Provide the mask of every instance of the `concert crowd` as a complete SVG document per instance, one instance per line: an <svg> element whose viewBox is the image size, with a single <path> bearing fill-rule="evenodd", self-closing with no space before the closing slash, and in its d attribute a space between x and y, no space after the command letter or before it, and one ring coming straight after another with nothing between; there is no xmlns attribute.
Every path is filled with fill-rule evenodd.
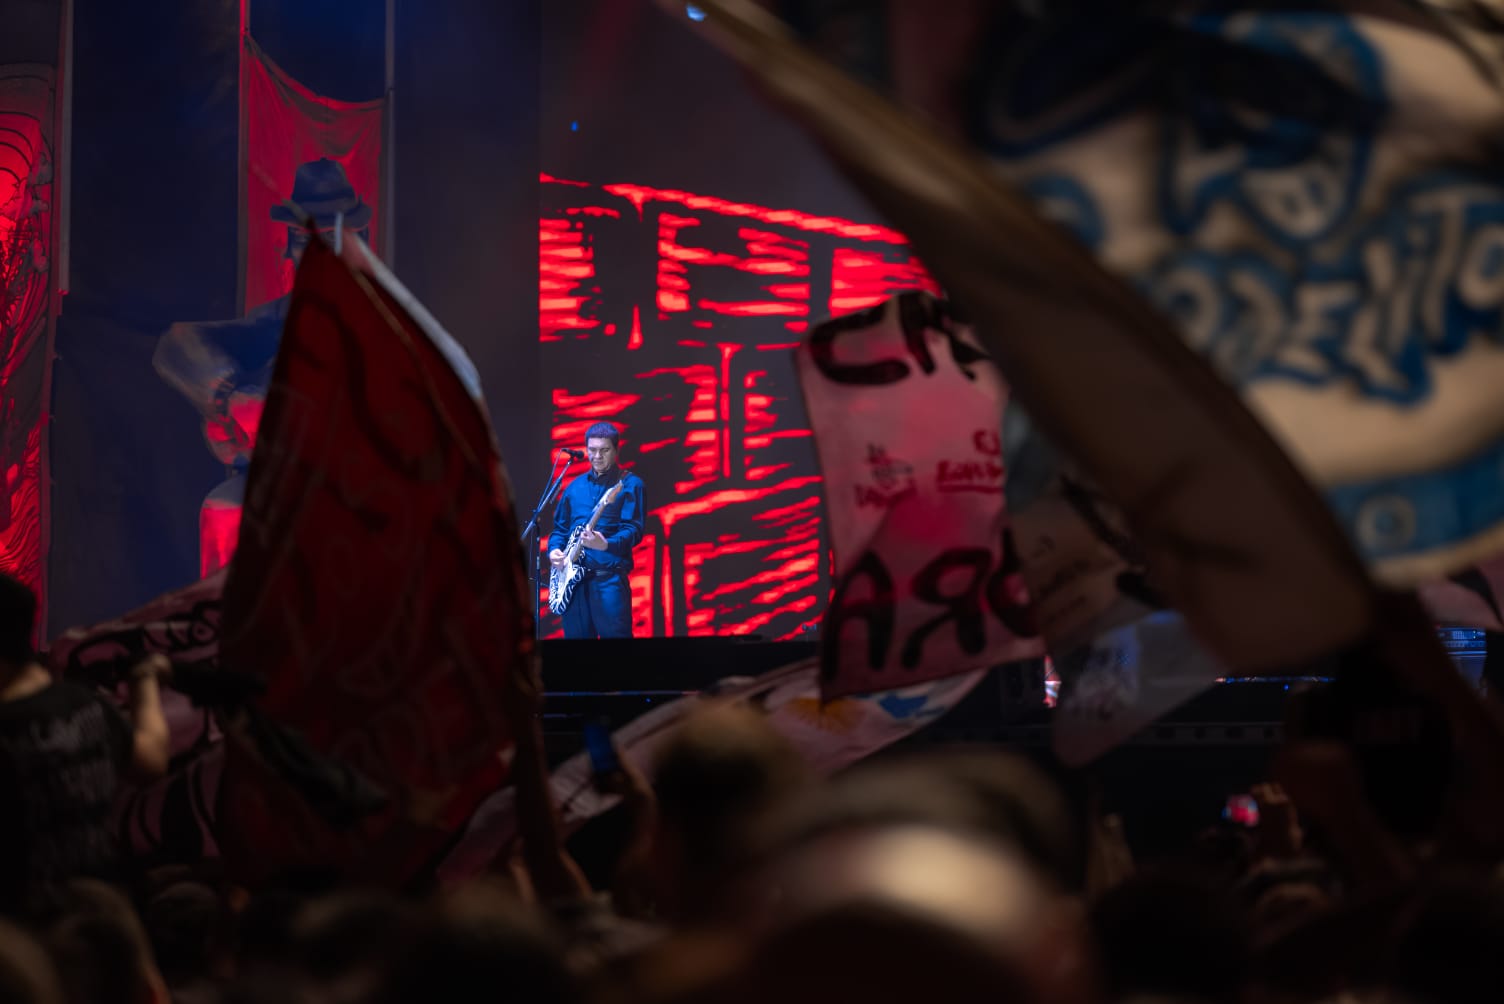
<svg viewBox="0 0 1504 1004"><path fill-rule="evenodd" d="M764 718L737 706L710 707L684 724L651 764L651 783L626 760L593 783L621 798L607 864L581 867L550 799L539 714L543 694L535 670L504 702L517 739L512 768L519 827L484 875L457 883L421 881L399 890L349 884L334 867L295 870L249 889L229 879L219 861L140 862L115 847L111 789L162 773L168 753L159 690L173 685L171 665L155 657L129 672L124 707L99 691L51 677L28 649L36 601L24 585L6 578L0 660L0 870L5 918L0 927L0 1004L273 1004L379 1004L417 1001L642 1004L909 1002L1304 1004L1443 1004L1496 1001L1504 984L1504 884L1499 879L1504 823L1489 764L1455 762L1446 716L1369 667L1292 697L1283 745L1244 802L1249 818L1210 819L1171 853L1136 855L1118 817L1103 812L1094 778L981 745L881 754L833 776L816 776Z"/></svg>

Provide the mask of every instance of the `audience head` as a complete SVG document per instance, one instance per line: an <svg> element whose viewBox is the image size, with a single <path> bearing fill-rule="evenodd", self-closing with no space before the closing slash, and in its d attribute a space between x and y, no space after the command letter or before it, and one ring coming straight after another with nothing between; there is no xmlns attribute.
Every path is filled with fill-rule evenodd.
<svg viewBox="0 0 1504 1004"><path fill-rule="evenodd" d="M745 842L758 818L804 787L809 775L801 758L759 713L735 706L718 706L696 713L669 739L656 758L654 781L659 810L659 824L655 845L655 875L669 914L697 914L713 896L720 880L746 850Z"/></svg>
<svg viewBox="0 0 1504 1004"><path fill-rule="evenodd" d="M0 919L0 1004L64 1004L62 989L52 962L42 947L24 930Z"/></svg>
<svg viewBox="0 0 1504 1004"><path fill-rule="evenodd" d="M541 917L499 885L480 881L440 897L423 915L410 948L392 968L380 1000L392 1004L429 1000L458 1004L496 1000L500 996L512 1004L569 1004L579 998L575 980L565 962L565 946L560 936Z"/></svg>
<svg viewBox="0 0 1504 1004"><path fill-rule="evenodd" d="M979 833L950 829L930 823L887 822L821 831L785 848L752 875L741 918L753 949L722 985L728 1001L820 1002L843 998L877 1002L927 1000L954 1002L1009 1000L1027 1004L1085 1004L1093 999L1094 971L1082 913L1074 900L1062 895L1051 877L1010 846Z"/></svg>
<svg viewBox="0 0 1504 1004"><path fill-rule="evenodd" d="M0 673L26 665L34 659L33 645L38 605L35 593L29 586L8 574L0 573Z"/></svg>
<svg viewBox="0 0 1504 1004"><path fill-rule="evenodd" d="M36 919L44 945L54 961L66 999L73 1004L167 1004L168 993L143 926L128 898L111 886L93 879L74 879L53 890Z"/></svg>
<svg viewBox="0 0 1504 1004"><path fill-rule="evenodd" d="M159 968L168 984L173 987L214 979L223 972L231 947L232 918L223 898L210 886L196 882L183 881L170 884L150 898L143 912L143 919Z"/></svg>
<svg viewBox="0 0 1504 1004"><path fill-rule="evenodd" d="M1140 872L1102 896L1093 907L1092 920L1109 998L1126 1000L1138 996L1191 1000L1212 1004L1238 1001L1248 972L1249 945L1238 902L1221 876L1195 869L1167 868Z"/></svg>

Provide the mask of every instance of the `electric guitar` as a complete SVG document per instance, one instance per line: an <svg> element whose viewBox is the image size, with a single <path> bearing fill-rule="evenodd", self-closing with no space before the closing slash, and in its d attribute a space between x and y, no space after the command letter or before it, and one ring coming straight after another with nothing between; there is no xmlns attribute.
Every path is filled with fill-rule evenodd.
<svg viewBox="0 0 1504 1004"><path fill-rule="evenodd" d="M578 561L584 546L584 537L587 532L593 531L603 511L620 493L624 485L624 481L619 481L607 490L595 507L587 523L574 529L564 548L564 562L551 567L549 587L549 609L556 614L562 614L568 606L576 587L584 575L585 569Z"/></svg>

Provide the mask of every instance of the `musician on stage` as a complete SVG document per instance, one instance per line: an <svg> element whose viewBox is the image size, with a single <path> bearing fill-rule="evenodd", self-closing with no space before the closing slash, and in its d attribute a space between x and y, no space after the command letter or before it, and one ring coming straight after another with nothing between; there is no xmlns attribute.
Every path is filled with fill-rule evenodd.
<svg viewBox="0 0 1504 1004"><path fill-rule="evenodd" d="M585 569L584 578L577 584L561 616L566 639L621 638L632 637L631 600L627 574L633 569L632 552L643 536L644 500L642 479L618 466L620 433L612 423L600 422L586 430L586 453L592 469L567 485L555 506L554 528L549 538L549 559L556 568L563 567L571 533L586 526L598 502L619 481L622 489L603 510L594 529L584 533L579 562Z"/></svg>

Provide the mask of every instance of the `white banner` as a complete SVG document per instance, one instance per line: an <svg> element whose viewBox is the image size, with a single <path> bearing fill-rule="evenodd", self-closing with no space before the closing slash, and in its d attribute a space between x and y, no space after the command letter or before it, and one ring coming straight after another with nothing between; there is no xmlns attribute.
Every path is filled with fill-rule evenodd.
<svg viewBox="0 0 1504 1004"><path fill-rule="evenodd" d="M827 523L835 554L835 590L822 624L823 693L828 697L894 688L1044 654L1021 575L1021 564L1005 504L1001 427L1007 390L970 330L952 320L944 303L925 293L906 293L875 309L819 324L796 352L796 363L824 478Z"/></svg>

